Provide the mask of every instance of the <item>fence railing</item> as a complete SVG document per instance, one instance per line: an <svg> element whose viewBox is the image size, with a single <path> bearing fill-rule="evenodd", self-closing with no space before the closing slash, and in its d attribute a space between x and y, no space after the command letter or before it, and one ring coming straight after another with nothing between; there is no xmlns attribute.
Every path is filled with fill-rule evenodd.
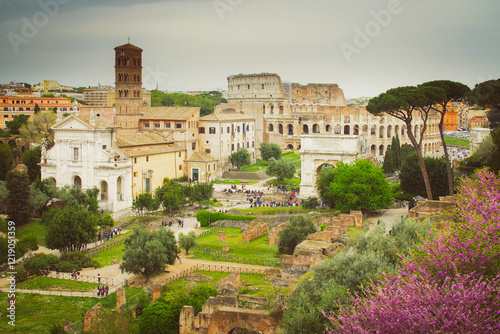
<svg viewBox="0 0 500 334"><path fill-rule="evenodd" d="M222 228L220 227L212 227L211 229L207 230L204 231L197 236L197 238L200 238L217 231L218 230Z"/></svg>
<svg viewBox="0 0 500 334"><path fill-rule="evenodd" d="M72 280L82 282L94 283L113 286L114 280L113 278L100 277L100 282L98 277L96 276L78 275L74 276L73 277L71 273L60 272L56 272L52 271L46 276L48 277L60 279Z"/></svg>
<svg viewBox="0 0 500 334"><path fill-rule="evenodd" d="M98 298L100 297L97 292L97 289L93 289L96 291L68 291L54 290L46 289L48 290L36 289L25 289L21 288L21 289L16 288L14 293L30 293L44 295L64 296L69 297L86 297L90 298L93 297ZM11 292L10 288L0 287L0 292ZM118 287L113 287L109 289L108 294L110 294L116 291Z"/></svg>
<svg viewBox="0 0 500 334"><path fill-rule="evenodd" d="M185 277L194 272L199 270L208 271L222 272L229 273L241 273L265 275L265 269L259 268L248 268L232 266L228 266L207 264L197 264L176 274L166 278L166 279L154 281L153 282L137 284L138 283L133 284L133 287L139 288L143 288L148 287L150 288L154 285L161 285L161 286L172 283L180 279Z"/></svg>
<svg viewBox="0 0 500 334"><path fill-rule="evenodd" d="M214 250L208 246L203 249L204 254L208 254L212 256L213 261L238 263L247 264L258 265L270 267L275 267L280 266L280 261L276 260L259 259L253 258L249 258L234 256L236 255L226 254L219 250Z"/></svg>
<svg viewBox="0 0 500 334"><path fill-rule="evenodd" d="M241 267L225 266L221 265L203 264L197 264L197 270L212 271L220 272L235 273L260 274L263 275L265 274L265 269L259 268L247 268Z"/></svg>
<svg viewBox="0 0 500 334"><path fill-rule="evenodd" d="M113 240L107 241L100 245L85 251L86 254L91 257L95 257L100 253L115 247L124 243L126 239L126 237L121 237L121 238Z"/></svg>

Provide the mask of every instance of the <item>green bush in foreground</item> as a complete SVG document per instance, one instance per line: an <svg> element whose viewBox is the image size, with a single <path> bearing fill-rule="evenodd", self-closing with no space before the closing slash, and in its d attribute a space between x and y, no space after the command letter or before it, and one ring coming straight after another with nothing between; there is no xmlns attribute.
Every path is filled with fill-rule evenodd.
<svg viewBox="0 0 500 334"><path fill-rule="evenodd" d="M257 218L253 216L233 215L231 214L219 212L214 212L212 213L207 210L199 210L196 215L197 220L200 222L200 227L206 227L218 220L253 220Z"/></svg>

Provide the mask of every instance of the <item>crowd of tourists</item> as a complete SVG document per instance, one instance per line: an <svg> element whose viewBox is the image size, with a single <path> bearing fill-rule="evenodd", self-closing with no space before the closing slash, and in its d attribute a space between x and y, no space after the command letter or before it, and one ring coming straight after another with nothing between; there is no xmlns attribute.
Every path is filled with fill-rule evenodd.
<svg viewBox="0 0 500 334"><path fill-rule="evenodd" d="M104 286L105 285L99 285L97 289L97 293L98 297L103 297L108 295L109 291L109 287L108 285Z"/></svg>
<svg viewBox="0 0 500 334"><path fill-rule="evenodd" d="M121 228L115 228L113 229L108 229L98 233L98 239L101 243L102 240L103 242L112 239L112 238L121 234Z"/></svg>

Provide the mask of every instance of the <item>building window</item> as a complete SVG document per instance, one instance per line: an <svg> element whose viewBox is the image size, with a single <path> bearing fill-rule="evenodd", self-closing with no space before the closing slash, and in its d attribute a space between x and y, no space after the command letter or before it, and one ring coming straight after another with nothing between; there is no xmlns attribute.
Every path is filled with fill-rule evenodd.
<svg viewBox="0 0 500 334"><path fill-rule="evenodd" d="M179 157L181 157L181 152L179 152Z"/></svg>
<svg viewBox="0 0 500 334"><path fill-rule="evenodd" d="M231 150L234 151L234 144L231 144Z"/></svg>
<svg viewBox="0 0 500 334"><path fill-rule="evenodd" d="M254 148L254 141L252 141L252 148Z"/></svg>
<svg viewBox="0 0 500 334"><path fill-rule="evenodd" d="M149 162L149 156L146 156L146 162Z"/></svg>
<svg viewBox="0 0 500 334"><path fill-rule="evenodd" d="M210 127L209 129L209 133L212 134L216 134L216 130L215 127Z"/></svg>
<svg viewBox="0 0 500 334"><path fill-rule="evenodd" d="M181 129L182 127L182 123L175 123L175 128L177 129Z"/></svg>
<svg viewBox="0 0 500 334"><path fill-rule="evenodd" d="M227 133L230 133L230 127L228 125L227 129Z"/></svg>
<svg viewBox="0 0 500 334"><path fill-rule="evenodd" d="M193 142L192 145L192 150L195 150L196 148L196 142Z"/></svg>
<svg viewBox="0 0 500 334"><path fill-rule="evenodd" d="M149 123L144 123L144 128L149 128Z"/></svg>
<svg viewBox="0 0 500 334"><path fill-rule="evenodd" d="M210 149L206 149L205 152L205 153L210 154L211 152L211 150Z"/></svg>
<svg viewBox="0 0 500 334"><path fill-rule="evenodd" d="M160 128L160 123L159 122L155 122L154 125L155 128Z"/></svg>
<svg viewBox="0 0 500 334"><path fill-rule="evenodd" d="M207 171L210 171L210 165L207 165Z"/></svg>
<svg viewBox="0 0 500 334"><path fill-rule="evenodd" d="M137 162L137 158L135 156L134 160L134 164L138 163Z"/></svg>
<svg viewBox="0 0 500 334"><path fill-rule="evenodd" d="M102 145L102 149L105 150L106 150L107 146L108 145Z"/></svg>
<svg viewBox="0 0 500 334"><path fill-rule="evenodd" d="M213 167L214 172L215 170L215 166L216 166L214 162Z"/></svg>
<svg viewBox="0 0 500 334"><path fill-rule="evenodd" d="M171 124L172 123L168 122L165 121L164 123L164 127L167 128L171 128Z"/></svg>
<svg viewBox="0 0 500 334"><path fill-rule="evenodd" d="M182 165L179 165L179 170L182 170Z"/></svg>
<svg viewBox="0 0 500 334"><path fill-rule="evenodd" d="M134 177L138 177L138 172L134 172Z"/></svg>
<svg viewBox="0 0 500 334"><path fill-rule="evenodd" d="M199 129L199 133L201 134L205 134L205 128L204 127L200 127Z"/></svg>
<svg viewBox="0 0 500 334"><path fill-rule="evenodd" d="M79 160L79 148L73 148L73 159L74 161Z"/></svg>

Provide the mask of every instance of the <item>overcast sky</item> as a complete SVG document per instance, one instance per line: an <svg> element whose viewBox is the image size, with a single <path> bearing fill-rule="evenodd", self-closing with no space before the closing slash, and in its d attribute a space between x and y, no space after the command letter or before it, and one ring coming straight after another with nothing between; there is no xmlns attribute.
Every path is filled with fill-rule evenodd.
<svg viewBox="0 0 500 334"><path fill-rule="evenodd" d="M346 97L375 96L392 87L418 84L429 80L444 79L459 81L471 86L479 82L500 78L500 0L225 0L0 0L0 83L16 81L35 84L47 79L56 80L62 85L83 86L102 84L112 85L114 80L114 47L125 44L130 36L131 43L143 49L143 79L145 88L154 89L157 82L161 90L198 90L227 89L227 76L241 73L278 73L284 81L302 83L336 83L343 89Z"/></svg>

